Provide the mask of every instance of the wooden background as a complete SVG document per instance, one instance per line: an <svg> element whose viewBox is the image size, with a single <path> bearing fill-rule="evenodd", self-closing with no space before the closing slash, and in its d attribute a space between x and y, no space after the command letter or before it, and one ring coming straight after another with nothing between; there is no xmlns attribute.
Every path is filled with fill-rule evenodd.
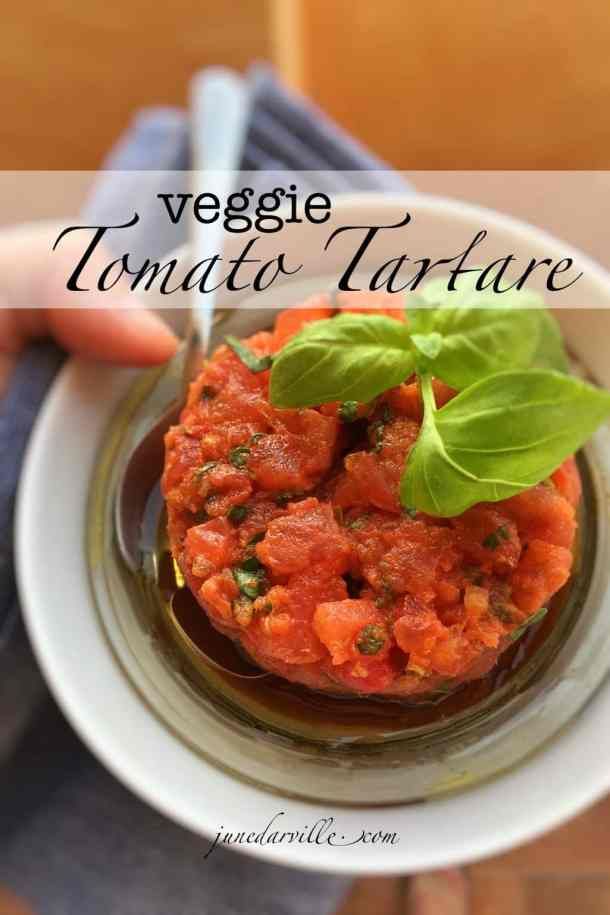
<svg viewBox="0 0 610 915"><path fill-rule="evenodd" d="M242 70L252 59L269 57L270 35L267 4L258 0L173 0L166 2L131 0L0 0L0 79L2 107L0 122L0 169L95 169L105 152L139 106L157 104L185 104L189 76L202 66L221 63Z"/></svg>
<svg viewBox="0 0 610 915"><path fill-rule="evenodd" d="M497 0L375 0L304 0L302 26L304 48L301 81L306 89L344 124L399 168L457 168L610 168L610 6L607 0L514 0L508 3Z"/></svg>
<svg viewBox="0 0 610 915"><path fill-rule="evenodd" d="M2 117L0 121L0 168L92 168L138 107L147 104L184 104L190 73L212 62L242 68L255 59L271 59L292 84L306 91L342 123L395 166L405 168L610 168L610 11L608 0L517 0L511 4L481 0L287 0L173 0L172 4L133 0L19 0L0 0L0 84L2 88Z"/></svg>

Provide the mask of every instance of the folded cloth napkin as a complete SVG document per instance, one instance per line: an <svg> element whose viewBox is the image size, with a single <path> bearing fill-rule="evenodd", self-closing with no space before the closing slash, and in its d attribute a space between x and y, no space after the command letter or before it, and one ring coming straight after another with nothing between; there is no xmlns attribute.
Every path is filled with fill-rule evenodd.
<svg viewBox="0 0 610 915"><path fill-rule="evenodd" d="M28 434L45 394L65 355L51 343L32 346L19 361L0 412L0 763L0 881L28 899L38 915L274 915L324 915L333 911L346 888L346 880L268 865L221 848L205 861L206 842L168 821L131 795L91 756L65 722L45 688L34 661L22 625L15 588L12 553L12 520L15 488ZM254 97L242 168L263 171L280 169L354 172L351 177L337 175L338 187L405 189L404 181L315 108L287 91L267 68L259 65L248 76ZM105 161L108 174L102 175L85 213L101 224L118 199L137 192L141 184L109 172L185 170L189 167L189 115L175 109L153 109L140 113ZM160 255L184 239L174 235L158 241Z"/></svg>

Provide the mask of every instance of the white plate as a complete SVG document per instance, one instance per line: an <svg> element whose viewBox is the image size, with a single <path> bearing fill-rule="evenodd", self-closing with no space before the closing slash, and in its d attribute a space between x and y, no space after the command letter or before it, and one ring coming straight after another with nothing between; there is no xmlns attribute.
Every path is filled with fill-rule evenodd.
<svg viewBox="0 0 610 915"><path fill-rule="evenodd" d="M73 360L65 367L49 395L35 427L24 468L18 502L17 539L18 577L27 626L40 664L54 694L71 723L107 767L132 790L166 815L203 836L213 837L219 829L259 833L274 814L282 811L280 830L304 829L323 817L334 816L337 841L354 839L363 831L395 831L401 839L397 844L355 844L345 847L309 844L253 845L233 846L274 862L306 868L346 873L408 873L481 858L532 838L580 811L610 788L610 688L607 683L561 737L511 773L479 787L419 805L382 808L337 809L274 796L238 780L205 762L162 725L128 681L104 634L92 603L85 557L85 515L89 481L105 427L134 373ZM437 199L424 204L450 222L453 207L456 222L476 224L482 216L521 238L535 230L490 213ZM610 280L602 270L589 264L594 291L610 302ZM597 344L590 358L600 363L604 348L597 334ZM608 326L608 312L599 312L596 320ZM558 244L538 234L548 247Z"/></svg>

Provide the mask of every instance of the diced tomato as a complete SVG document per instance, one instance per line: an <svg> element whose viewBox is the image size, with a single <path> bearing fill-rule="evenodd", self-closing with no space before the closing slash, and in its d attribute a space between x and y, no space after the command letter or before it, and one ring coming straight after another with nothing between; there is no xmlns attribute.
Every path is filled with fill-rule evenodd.
<svg viewBox="0 0 610 915"><path fill-rule="evenodd" d="M207 577L213 572L221 570L232 563L236 553L237 544L236 539L236 532L226 518L217 518L202 524L191 527L187 532L185 542L185 555L189 564L193 569L193 574L199 577Z"/></svg>
<svg viewBox="0 0 610 915"><path fill-rule="evenodd" d="M452 630L442 624L432 608L414 600L406 599L404 605L404 613L395 621L393 629L397 644L409 656L408 669L421 675L434 674L457 676L461 671L463 653L458 648L451 636Z"/></svg>
<svg viewBox="0 0 610 915"><path fill-rule="evenodd" d="M502 511L514 520L517 526L522 544L536 539L569 549L573 544L576 528L574 507L567 501L553 485L543 483L510 498L502 504Z"/></svg>
<svg viewBox="0 0 610 915"><path fill-rule="evenodd" d="M326 653L312 624L316 607L320 602L343 599L346 595L345 583L340 577L331 575L324 564L318 564L290 577L286 586L276 586L254 604L257 610L266 608L267 612L263 614L258 613L254 625L250 627L245 644L257 652L289 664L310 664L323 658Z"/></svg>
<svg viewBox="0 0 610 915"><path fill-rule="evenodd" d="M280 311L277 317L273 335L272 348L274 352L278 350L302 329L307 323L332 317L333 311L328 294L321 294L310 298L301 306Z"/></svg>
<svg viewBox="0 0 610 915"><path fill-rule="evenodd" d="M423 418L423 403L418 382L402 383L384 394L383 398L397 414L408 417L420 423ZM437 378L432 382L436 405L439 409L456 395L456 391Z"/></svg>
<svg viewBox="0 0 610 915"><path fill-rule="evenodd" d="M225 463L218 463L206 470L204 465L200 478L199 492L203 497L207 514L214 517L225 516L232 506L241 505L247 501L252 492L252 486L247 472Z"/></svg>
<svg viewBox="0 0 610 915"><path fill-rule="evenodd" d="M347 661L342 665L334 668L333 673L340 685L358 694L369 695L386 691L404 670L404 664L398 664L394 659L393 655L380 659L372 658L368 659L362 658L355 661Z"/></svg>
<svg viewBox="0 0 610 915"><path fill-rule="evenodd" d="M425 602L432 602L436 594L436 582L452 569L458 558L452 529L430 526L420 521L403 518L394 524L385 524L377 528L365 528L353 535L357 543L357 553L365 578L380 594L387 593L389 601L406 593Z"/></svg>
<svg viewBox="0 0 610 915"><path fill-rule="evenodd" d="M203 605L213 619L217 619L222 624L232 623L233 617L232 604L239 594L238 588L230 572L226 570L221 573L212 575L204 582L199 591L199 596Z"/></svg>
<svg viewBox="0 0 610 915"><path fill-rule="evenodd" d="M377 450L369 451L358 451L348 454L344 459L345 473L336 479L333 500L339 505L345 508L355 505L370 504L378 508L397 513L401 511L398 490L406 456L419 435L419 425L411 419L400 417L383 424L377 425L374 434L378 439Z"/></svg>
<svg viewBox="0 0 610 915"><path fill-rule="evenodd" d="M451 524L456 532L459 544L468 560L478 565L483 570L504 573L516 567L521 551L521 544L516 524L498 503L494 504L483 503L472 507L461 515L451 520Z"/></svg>
<svg viewBox="0 0 610 915"><path fill-rule="evenodd" d="M535 539L529 542L526 550L511 578L513 601L520 609L528 613L536 612L544 603L568 581L573 559L571 551L563 547Z"/></svg>
<svg viewBox="0 0 610 915"><path fill-rule="evenodd" d="M551 479L553 483L562 496L574 507L578 505L581 496L582 488L579 472L574 457L570 457L560 465L560 467L552 474Z"/></svg>
<svg viewBox="0 0 610 915"><path fill-rule="evenodd" d="M346 570L349 564L351 550L349 542L338 526L331 507L327 504L322 504L315 497L288 505L288 514L274 520L269 524L265 538L256 547L257 556L275 575L286 576L302 571L314 563L323 563L329 571L340 573Z"/></svg>
<svg viewBox="0 0 610 915"><path fill-rule="evenodd" d="M388 654L392 643L384 617L370 600L348 600L319 604L313 617L313 628L321 641L329 651L334 665L342 664L350 659L362 661L373 655L378 660ZM359 639L364 647L360 651Z"/></svg>
<svg viewBox="0 0 610 915"><path fill-rule="evenodd" d="M374 292L363 290L364 291L343 292L337 293L336 300L339 311L344 312L369 313L386 315L400 321L405 321L404 309L401 303L399 295L385 292Z"/></svg>
<svg viewBox="0 0 610 915"><path fill-rule="evenodd" d="M268 491L280 492L284 491L301 492L308 491L332 464L338 439L339 423L336 417L323 415L315 410L275 411L269 420L277 431L259 438L251 447L248 468L259 486Z"/></svg>

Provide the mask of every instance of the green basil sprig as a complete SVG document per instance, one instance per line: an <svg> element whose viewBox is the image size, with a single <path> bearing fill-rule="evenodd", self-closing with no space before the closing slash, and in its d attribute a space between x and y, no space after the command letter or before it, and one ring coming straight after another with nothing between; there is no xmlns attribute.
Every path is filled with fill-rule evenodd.
<svg viewBox="0 0 610 915"><path fill-rule="evenodd" d="M367 402L416 373L420 379L424 404L424 419L418 439L407 460L400 487L401 503L407 508L445 517L456 516L477 502L502 500L543 480L587 440L596 428L610 415L610 394L567 375L568 363L557 322L542 306L541 297L531 293L494 294L471 291L450 294L438 281L424 288L406 324L386 315L347 313L306 325L274 358L270 384L270 400L279 407L304 407L332 401ZM436 410L431 381L435 376L461 392L441 409Z"/></svg>
<svg viewBox="0 0 610 915"><path fill-rule="evenodd" d="M229 335L224 338L227 344L250 371L256 374L264 371L270 368L272 364L272 356L267 356L259 357L234 336Z"/></svg>

